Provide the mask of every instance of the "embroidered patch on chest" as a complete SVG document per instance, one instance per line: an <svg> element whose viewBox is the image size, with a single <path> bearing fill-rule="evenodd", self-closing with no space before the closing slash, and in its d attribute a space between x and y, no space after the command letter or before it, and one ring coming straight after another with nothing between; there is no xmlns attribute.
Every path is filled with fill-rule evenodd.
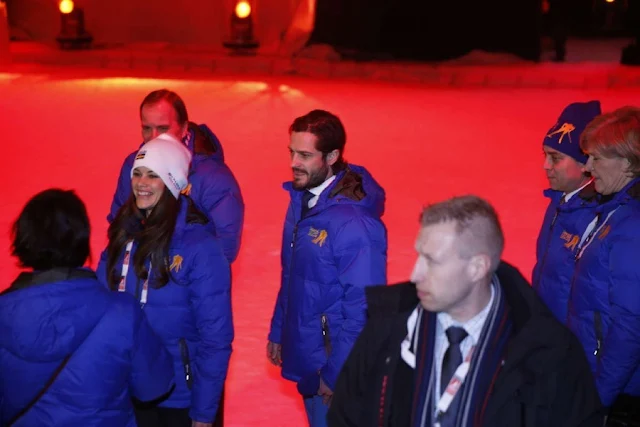
<svg viewBox="0 0 640 427"><path fill-rule="evenodd" d="M170 265L170 271L179 272L182 267L183 259L183 257L179 255L174 255L172 259L172 261Z"/></svg>
<svg viewBox="0 0 640 427"><path fill-rule="evenodd" d="M321 247L323 246L328 235L326 230L321 230L311 227L309 230L308 236L312 237L312 243L313 243Z"/></svg>
<svg viewBox="0 0 640 427"><path fill-rule="evenodd" d="M578 235L573 235L565 231L563 231L560 237L565 243L564 245L567 249L574 250L580 240Z"/></svg>

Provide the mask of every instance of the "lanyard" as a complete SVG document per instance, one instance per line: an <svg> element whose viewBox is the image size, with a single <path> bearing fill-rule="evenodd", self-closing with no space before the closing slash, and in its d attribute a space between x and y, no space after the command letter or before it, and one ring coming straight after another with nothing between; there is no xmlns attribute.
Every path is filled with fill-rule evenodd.
<svg viewBox="0 0 640 427"><path fill-rule="evenodd" d="M619 208L616 208L608 214L606 218L600 223L602 217L602 213L598 213L595 220L595 224L592 220L593 225L585 239L586 231L583 235L580 243L576 252L575 259L576 260L580 259L586 249L592 241L594 236L604 227L611 216Z"/></svg>
<svg viewBox="0 0 640 427"><path fill-rule="evenodd" d="M126 244L125 252L121 274L121 278L119 283L118 290L120 292L125 292L126 286L126 278L129 268L131 255L133 244L133 240L131 240ZM146 278L143 284L140 301L142 307L145 305L147 301L149 281L151 274L151 264Z"/></svg>
<svg viewBox="0 0 640 427"><path fill-rule="evenodd" d="M433 427L440 427L440 420L443 415L448 409L461 387L469 371L473 354L476 346L473 346L464 360L463 363L458 366L437 404L437 419Z"/></svg>
<svg viewBox="0 0 640 427"><path fill-rule="evenodd" d="M442 416L448 409L457 394L465 379L469 371L472 359L476 346L473 346L468 353L462 364L458 366L437 404L437 419L433 427L440 427L440 420ZM421 321L421 316L426 315L423 310L415 310L410 316L407 323L408 331L407 335L401 344L401 357L409 366L415 369L416 363L416 352L418 337L419 326Z"/></svg>

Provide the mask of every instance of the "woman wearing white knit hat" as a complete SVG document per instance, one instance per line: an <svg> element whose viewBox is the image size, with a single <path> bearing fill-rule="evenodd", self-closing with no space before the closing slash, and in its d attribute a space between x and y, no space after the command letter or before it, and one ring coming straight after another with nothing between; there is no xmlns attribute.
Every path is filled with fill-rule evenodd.
<svg viewBox="0 0 640 427"><path fill-rule="evenodd" d="M156 406L142 405L136 414L139 427L202 427L211 426L216 414L228 367L234 333L231 310L230 285L230 269L218 240L205 230L206 216L199 212L189 197L180 193L188 185L188 174L191 154L183 144L166 133L145 144L138 153L132 169L132 195L118 212L108 231L109 243L101 258L97 275L114 291L131 293L139 300L152 327L174 358L176 387L170 395Z"/></svg>

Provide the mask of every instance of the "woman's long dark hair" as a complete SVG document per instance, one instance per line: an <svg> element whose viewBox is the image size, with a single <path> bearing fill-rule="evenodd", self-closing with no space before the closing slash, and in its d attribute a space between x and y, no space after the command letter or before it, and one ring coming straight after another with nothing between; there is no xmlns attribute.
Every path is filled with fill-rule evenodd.
<svg viewBox="0 0 640 427"><path fill-rule="evenodd" d="M134 239L138 245L132 260L131 260L137 277L142 280L146 280L149 274L145 266L145 260L150 259L152 267L154 280L150 280L149 285L155 288L160 288L167 284L170 279L170 273L167 262L170 244L176 225L179 209L179 201L165 188L164 192L148 217L137 207L133 193L119 211L108 229L107 263L108 281L111 290L117 289L121 276L121 271L118 261L129 240Z"/></svg>

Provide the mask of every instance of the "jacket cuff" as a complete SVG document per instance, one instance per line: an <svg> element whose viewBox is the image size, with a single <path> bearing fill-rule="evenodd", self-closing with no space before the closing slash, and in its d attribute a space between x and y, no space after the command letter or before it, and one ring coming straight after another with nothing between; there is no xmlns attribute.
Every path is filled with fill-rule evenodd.
<svg viewBox="0 0 640 427"><path fill-rule="evenodd" d="M320 378L319 373L315 372L302 378L297 384L297 389L300 394L304 396L313 396L317 395L320 385Z"/></svg>
<svg viewBox="0 0 640 427"><path fill-rule="evenodd" d="M193 409L189 411L189 417L190 417L192 421L197 422L208 423L212 423L214 420L216 414L214 414L210 416L198 411L194 411Z"/></svg>
<svg viewBox="0 0 640 427"><path fill-rule="evenodd" d="M268 341L272 342L276 344L281 344L280 341L281 341L280 338L279 334L275 334L271 333L268 336Z"/></svg>
<svg viewBox="0 0 640 427"><path fill-rule="evenodd" d="M330 381L334 378L333 377L328 370L328 364L321 369L320 374L321 377L325 384L329 389L333 391L335 386L335 382L337 378L333 379L335 380L334 382Z"/></svg>

